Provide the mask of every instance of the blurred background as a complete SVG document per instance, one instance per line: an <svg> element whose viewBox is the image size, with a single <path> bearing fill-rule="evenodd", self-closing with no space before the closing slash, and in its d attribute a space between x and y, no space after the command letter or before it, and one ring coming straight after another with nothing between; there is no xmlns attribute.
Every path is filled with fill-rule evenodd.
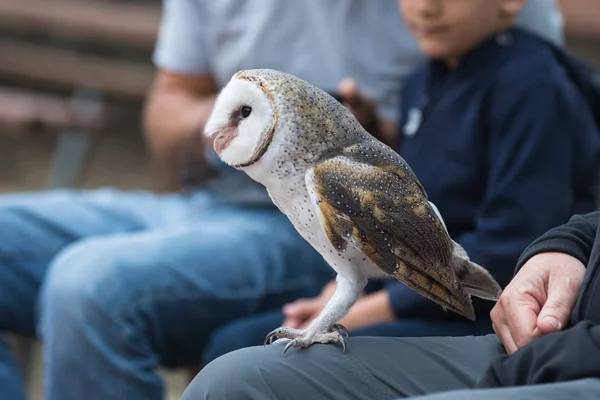
<svg viewBox="0 0 600 400"><path fill-rule="evenodd" d="M161 15L161 0L0 0L0 192L26 191L63 187L94 188L109 186L125 189L152 189L154 185L151 163L145 148L140 121L143 101L153 76L151 56ZM564 17L567 48L595 66L600 67L600 5L598 0L560 0ZM34 347L21 346L22 357L34 398L40 398L41 382L39 351ZM171 398L176 399L190 377L184 372L166 374Z"/></svg>
<svg viewBox="0 0 600 400"><path fill-rule="evenodd" d="M153 76L151 56L161 15L161 0L0 0L0 192L72 186L90 188L108 185L123 188L150 188L151 179L141 133L140 114L143 99Z"/></svg>

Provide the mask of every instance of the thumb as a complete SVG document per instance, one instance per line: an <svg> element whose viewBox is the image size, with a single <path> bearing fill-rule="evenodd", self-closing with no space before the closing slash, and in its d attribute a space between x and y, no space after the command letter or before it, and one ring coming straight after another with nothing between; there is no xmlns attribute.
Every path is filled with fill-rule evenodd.
<svg viewBox="0 0 600 400"><path fill-rule="evenodd" d="M339 83L338 88L339 95L341 96L344 101L351 101L357 94L357 86L354 80L350 78L345 78Z"/></svg>
<svg viewBox="0 0 600 400"><path fill-rule="evenodd" d="M546 301L541 310L537 320L537 326L542 334L546 334L559 331L565 327L568 322L571 310L573 309L577 295L577 291L572 283L570 278L561 276L551 280L548 286L548 296Z"/></svg>

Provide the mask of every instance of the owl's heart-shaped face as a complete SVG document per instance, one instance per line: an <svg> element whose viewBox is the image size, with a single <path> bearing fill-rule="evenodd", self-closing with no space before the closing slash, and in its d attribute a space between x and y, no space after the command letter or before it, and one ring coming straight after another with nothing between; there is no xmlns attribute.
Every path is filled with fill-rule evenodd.
<svg viewBox="0 0 600 400"><path fill-rule="evenodd" d="M205 128L205 134L213 139L213 147L223 162L234 167L241 167L253 164L262 156L271 141L277 120L276 105L269 93L260 82L235 75L223 89L216 100L214 108Z"/></svg>

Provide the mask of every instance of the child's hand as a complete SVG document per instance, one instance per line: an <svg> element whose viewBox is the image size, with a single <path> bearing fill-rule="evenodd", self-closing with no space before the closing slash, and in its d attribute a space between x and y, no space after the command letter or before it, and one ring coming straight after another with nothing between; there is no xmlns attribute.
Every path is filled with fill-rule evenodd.
<svg viewBox="0 0 600 400"><path fill-rule="evenodd" d="M337 284L335 280L332 280L324 287L321 293L317 297L297 300L284 306L283 311L285 318L283 325L284 326L296 329L304 329L313 319L317 317L332 296L335 291Z"/></svg>
<svg viewBox="0 0 600 400"><path fill-rule="evenodd" d="M359 91L355 82L351 78L346 78L339 83L338 90L339 94L345 107L349 109L365 129L372 135L379 138L379 123L374 102L367 96Z"/></svg>

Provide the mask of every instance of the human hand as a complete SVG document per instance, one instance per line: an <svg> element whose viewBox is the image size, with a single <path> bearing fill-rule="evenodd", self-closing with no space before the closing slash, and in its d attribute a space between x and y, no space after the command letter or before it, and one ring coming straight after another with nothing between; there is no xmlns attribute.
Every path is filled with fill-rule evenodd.
<svg viewBox="0 0 600 400"><path fill-rule="evenodd" d="M322 310L333 295L337 286L336 280L334 279L325 285L321 292L318 296L312 298L300 299L288 304L284 305L283 312L286 318L283 323L284 326L296 329L302 329L308 326L313 319L317 317Z"/></svg>
<svg viewBox="0 0 600 400"><path fill-rule="evenodd" d="M507 352L511 354L537 337L560 330L567 324L571 312L574 306L585 275L585 266L577 259L567 254L554 252L536 254L528 260L505 289L490 314L494 330L502 342Z"/></svg>
<svg viewBox="0 0 600 400"><path fill-rule="evenodd" d="M358 90L358 88L354 80L347 78L341 81L338 87L338 92L345 107L348 108L366 130L373 136L378 137L379 135L379 122L374 101Z"/></svg>

